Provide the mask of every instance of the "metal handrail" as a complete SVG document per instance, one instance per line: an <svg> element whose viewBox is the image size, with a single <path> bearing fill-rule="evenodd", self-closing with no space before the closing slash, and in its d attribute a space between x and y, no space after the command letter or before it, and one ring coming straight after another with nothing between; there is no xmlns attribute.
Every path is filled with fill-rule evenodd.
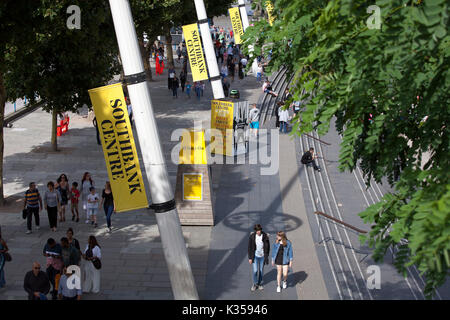
<svg viewBox="0 0 450 320"><path fill-rule="evenodd" d="M322 212L318 211L317 211L313 213L320 215L324 217L334 221L347 227L360 233L367 233L367 231L362 230L351 225L340 220L330 216Z"/></svg>

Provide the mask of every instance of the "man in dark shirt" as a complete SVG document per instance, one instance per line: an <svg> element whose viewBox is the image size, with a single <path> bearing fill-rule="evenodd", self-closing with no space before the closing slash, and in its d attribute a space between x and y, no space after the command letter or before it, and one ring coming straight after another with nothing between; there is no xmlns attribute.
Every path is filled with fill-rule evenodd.
<svg viewBox="0 0 450 320"><path fill-rule="evenodd" d="M79 251L75 248L74 247L69 245L68 239L66 237L62 237L64 238L61 238L61 254L64 266L68 267L72 265L78 265L79 257Z"/></svg>
<svg viewBox="0 0 450 320"><path fill-rule="evenodd" d="M312 164L313 168L319 172L322 170L317 166L315 160L317 157L318 156L314 155L314 148L311 147L309 151L306 151L303 155L301 159L301 162L306 165Z"/></svg>
<svg viewBox="0 0 450 320"><path fill-rule="evenodd" d="M50 287L50 283L48 277L44 271L40 271L40 265L38 262L34 262L32 267L32 271L30 271L25 275L24 282L24 288L28 295L28 300L40 300L49 293Z"/></svg>

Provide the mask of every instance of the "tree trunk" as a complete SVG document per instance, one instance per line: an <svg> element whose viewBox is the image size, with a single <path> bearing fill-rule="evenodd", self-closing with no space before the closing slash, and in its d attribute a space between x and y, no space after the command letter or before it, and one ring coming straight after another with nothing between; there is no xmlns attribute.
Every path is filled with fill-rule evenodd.
<svg viewBox="0 0 450 320"><path fill-rule="evenodd" d="M144 67L147 78L148 81L152 81L152 77L150 61L150 56L151 50L150 41L147 45L147 47L145 47L143 39L139 39L139 44L143 61L144 63Z"/></svg>
<svg viewBox="0 0 450 320"><path fill-rule="evenodd" d="M57 146L57 117L58 113L56 110L52 110L52 130L51 137L52 151L58 151Z"/></svg>
<svg viewBox="0 0 450 320"><path fill-rule="evenodd" d="M3 178L3 166L4 144L4 130L3 126L4 122L4 117L6 97L6 89L4 84L3 77L2 73L0 73L0 205L4 205L5 203L4 191Z"/></svg>
<svg viewBox="0 0 450 320"><path fill-rule="evenodd" d="M166 39L167 54L167 58L168 66L170 67L174 67L174 62L172 44L172 37L170 33L170 31L169 29L166 33L165 37Z"/></svg>

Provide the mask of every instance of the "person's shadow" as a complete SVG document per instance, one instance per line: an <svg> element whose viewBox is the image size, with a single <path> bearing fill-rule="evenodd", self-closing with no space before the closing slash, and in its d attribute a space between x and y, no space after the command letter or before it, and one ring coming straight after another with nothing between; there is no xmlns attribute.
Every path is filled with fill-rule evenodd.
<svg viewBox="0 0 450 320"><path fill-rule="evenodd" d="M293 273L289 269L287 281L288 283L288 287L294 287L298 284L300 284L304 282L308 276L307 272L301 271ZM270 271L264 274L263 279L263 283L267 284L271 282L275 282L276 284L277 276L277 271L276 267L272 267L270 264L269 266L265 266L265 268L270 268Z"/></svg>

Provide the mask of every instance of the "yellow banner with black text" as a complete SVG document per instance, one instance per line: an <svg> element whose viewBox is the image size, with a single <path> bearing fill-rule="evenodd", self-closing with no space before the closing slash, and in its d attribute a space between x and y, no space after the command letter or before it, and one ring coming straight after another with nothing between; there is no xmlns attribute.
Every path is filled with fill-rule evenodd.
<svg viewBox="0 0 450 320"><path fill-rule="evenodd" d="M121 83L88 90L95 114L98 128L102 143L106 165L116 208L116 212L121 212L149 207L140 167L134 139L130 124L127 108Z"/></svg>
<svg viewBox="0 0 450 320"><path fill-rule="evenodd" d="M229 13L232 25L234 36L235 44L241 44L241 37L244 33L244 31L241 19L239 7L234 7L229 9Z"/></svg>
<svg viewBox="0 0 450 320"><path fill-rule="evenodd" d="M203 52L199 31L197 23L193 23L195 24L186 25L182 27L189 59L192 74L194 82L208 79L208 75L205 58Z"/></svg>
<svg viewBox="0 0 450 320"><path fill-rule="evenodd" d="M268 18L270 26L272 26L274 21L275 21L274 11L274 7L272 3L272 1L268 0L265 3L266 9L268 16Z"/></svg>

